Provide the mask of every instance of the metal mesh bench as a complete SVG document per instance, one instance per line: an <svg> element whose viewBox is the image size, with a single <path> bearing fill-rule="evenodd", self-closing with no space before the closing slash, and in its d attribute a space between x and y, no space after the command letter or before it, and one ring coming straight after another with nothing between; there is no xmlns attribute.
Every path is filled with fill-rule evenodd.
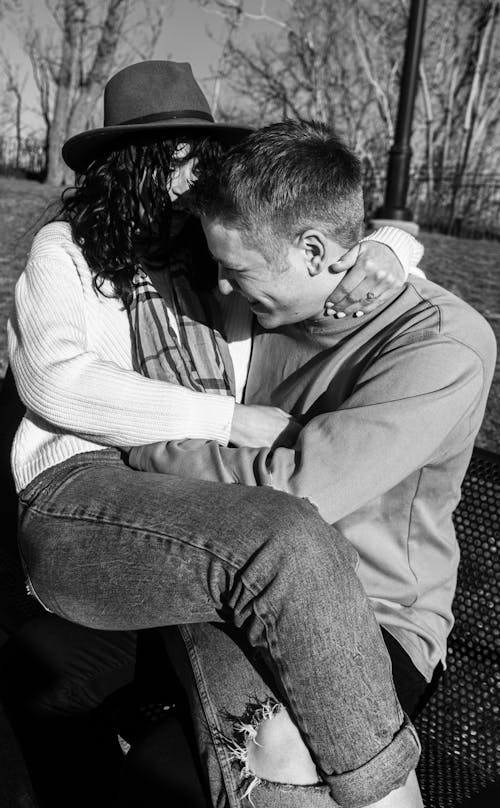
<svg viewBox="0 0 500 808"><path fill-rule="evenodd" d="M427 705L416 721L422 744L422 756L419 768L419 778L426 808L454 808L471 804L486 808L490 803L500 805L500 790L498 778L500 755L500 673L499 666L500 628L499 540L500 522L500 456L476 448L463 483L461 501L454 515L454 521L461 552L457 589L454 604L455 626L450 637L447 669Z"/></svg>

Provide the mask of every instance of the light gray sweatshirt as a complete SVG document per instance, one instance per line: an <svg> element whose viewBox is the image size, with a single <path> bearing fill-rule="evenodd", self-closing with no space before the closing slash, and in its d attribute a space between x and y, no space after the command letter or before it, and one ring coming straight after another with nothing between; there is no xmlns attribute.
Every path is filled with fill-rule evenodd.
<svg viewBox="0 0 500 808"><path fill-rule="evenodd" d="M492 329L478 313L460 299L425 279L414 279L386 306L360 320L323 318L256 334L244 402L273 404L300 417L304 425L295 447L271 449L229 448L210 442L173 443L166 446L168 473L249 485L268 485L314 502L327 522L334 523L356 548L360 559L358 573L380 622L400 643L427 680L439 660L445 661L446 639L453 623L451 609L459 557L451 516L460 498L460 488L483 416L494 368L496 345Z"/></svg>

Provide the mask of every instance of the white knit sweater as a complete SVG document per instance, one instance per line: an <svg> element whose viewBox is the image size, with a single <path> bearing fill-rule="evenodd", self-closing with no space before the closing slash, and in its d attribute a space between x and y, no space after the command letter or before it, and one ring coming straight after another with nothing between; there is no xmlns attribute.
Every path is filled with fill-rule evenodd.
<svg viewBox="0 0 500 808"><path fill-rule="evenodd" d="M133 370L129 319L121 302L114 297L96 293L92 285L92 275L80 249L73 242L69 224L58 222L45 225L35 237L26 267L16 284L14 308L8 325L9 357L19 394L27 409L14 440L11 457L16 489L21 490L42 471L76 454L112 446L129 446L169 439L196 438L212 439L224 444L228 443L235 401L231 397L198 393L176 385L143 377ZM250 350L250 314L241 296L234 295L235 303L226 312L228 332L239 390L246 375ZM416 266L422 253L421 245L402 231L384 227L375 237L394 249L406 270ZM111 285L105 285L102 290L111 295Z"/></svg>
<svg viewBox="0 0 500 808"><path fill-rule="evenodd" d="M17 490L21 490L41 471L76 454L112 446L127 446L162 440L189 437L208 438L228 443L235 400L230 397L198 393L170 383L148 379L133 370L129 319L120 300L95 293L92 284L92 275L82 253L72 240L70 226L65 223L52 223L42 228L35 238L26 268L16 284L14 309L9 326L9 357L19 394L28 409L13 443L12 462Z"/></svg>

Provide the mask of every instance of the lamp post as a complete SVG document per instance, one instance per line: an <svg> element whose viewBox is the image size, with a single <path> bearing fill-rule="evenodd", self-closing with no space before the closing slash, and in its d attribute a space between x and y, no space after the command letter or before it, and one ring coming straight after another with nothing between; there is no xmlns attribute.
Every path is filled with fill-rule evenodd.
<svg viewBox="0 0 500 808"><path fill-rule="evenodd" d="M426 7L426 0L411 0L399 99L397 119L394 142L389 153L384 206L375 213L376 220L395 220L402 223L413 221L411 212L406 206L410 165L412 152L410 145L413 114L418 82L420 57L423 38Z"/></svg>

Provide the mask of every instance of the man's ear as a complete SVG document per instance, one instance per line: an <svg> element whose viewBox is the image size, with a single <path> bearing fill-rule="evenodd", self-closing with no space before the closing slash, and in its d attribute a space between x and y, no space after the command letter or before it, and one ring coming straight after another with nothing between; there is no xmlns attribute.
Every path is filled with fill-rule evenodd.
<svg viewBox="0 0 500 808"><path fill-rule="evenodd" d="M319 230L313 229L308 229L297 238L297 246L303 253L308 271L311 276L320 274L326 268L327 260L327 241L324 235Z"/></svg>

